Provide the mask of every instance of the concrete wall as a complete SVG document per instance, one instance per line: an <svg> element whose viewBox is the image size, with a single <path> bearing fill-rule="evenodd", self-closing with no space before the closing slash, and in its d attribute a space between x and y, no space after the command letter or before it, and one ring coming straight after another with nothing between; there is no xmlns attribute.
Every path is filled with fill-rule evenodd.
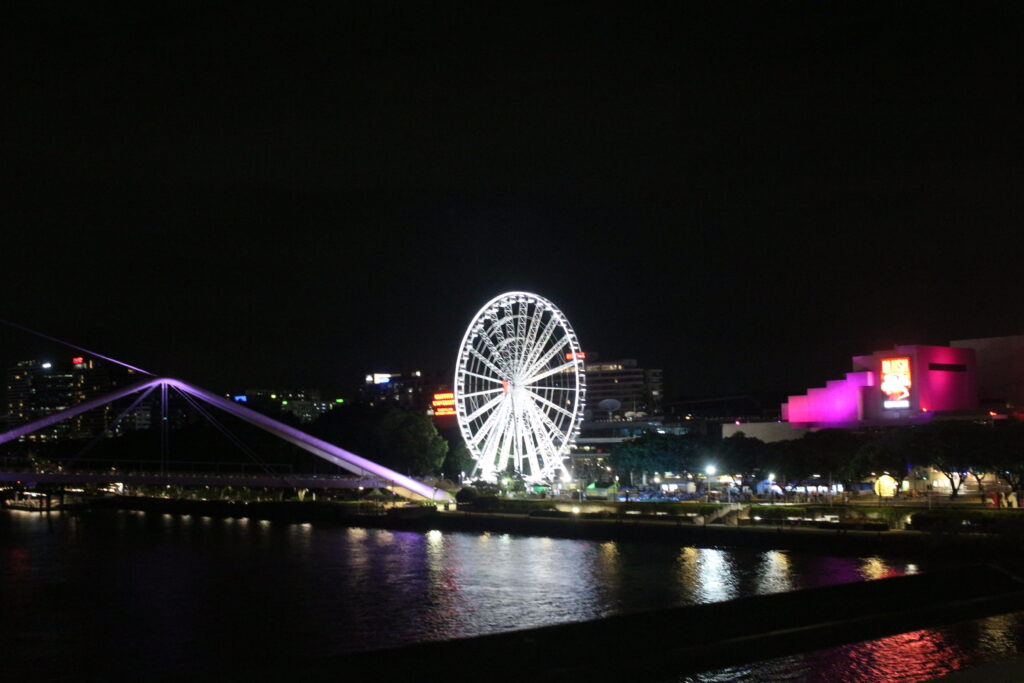
<svg viewBox="0 0 1024 683"><path fill-rule="evenodd" d="M730 423L722 423L722 438L727 438L741 432L748 437L757 438L766 443L770 442L790 440L802 438L809 430L795 427L788 422L745 422L740 424Z"/></svg>
<svg viewBox="0 0 1024 683"><path fill-rule="evenodd" d="M1024 335L1008 336L951 341L951 347L971 349L976 353L977 379L980 399L986 403L997 403L1012 407L1024 407Z"/></svg>

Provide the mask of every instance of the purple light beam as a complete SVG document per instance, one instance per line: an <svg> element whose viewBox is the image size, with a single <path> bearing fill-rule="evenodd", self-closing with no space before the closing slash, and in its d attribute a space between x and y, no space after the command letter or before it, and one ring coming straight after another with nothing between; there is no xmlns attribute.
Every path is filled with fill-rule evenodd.
<svg viewBox="0 0 1024 683"><path fill-rule="evenodd" d="M131 365L118 360L95 352L68 342L6 320L0 319L0 323L19 330L29 333L90 355L116 364L139 373L150 376L154 376L154 373L145 370Z"/></svg>

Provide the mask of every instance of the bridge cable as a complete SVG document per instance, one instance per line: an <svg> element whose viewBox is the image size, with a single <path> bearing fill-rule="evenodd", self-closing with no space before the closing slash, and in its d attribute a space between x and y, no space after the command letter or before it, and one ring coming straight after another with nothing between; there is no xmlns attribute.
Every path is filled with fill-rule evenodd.
<svg viewBox="0 0 1024 683"><path fill-rule="evenodd" d="M239 437L232 432L199 404L195 399L174 386L175 391L183 398L203 417L237 447L247 455L263 469L267 475L281 479L290 488L293 484L284 476L273 471L265 461Z"/></svg>
<svg viewBox="0 0 1024 683"><path fill-rule="evenodd" d="M4 319L0 319L0 324L25 332L96 357L116 364L135 372L141 373L150 376L155 376L155 374L148 371L118 360L63 340Z"/></svg>
<svg viewBox="0 0 1024 683"><path fill-rule="evenodd" d="M104 436L107 430L116 428L122 419L135 409L155 390L156 386L151 386L142 393L110 423L111 424L98 433L90 442L71 458L67 460L64 464L71 464L75 462L94 448Z"/></svg>
<svg viewBox="0 0 1024 683"><path fill-rule="evenodd" d="M169 436L168 432L169 428L168 419L168 386L166 382L160 383L161 393L160 441L160 458L161 474L166 474L166 464L169 448Z"/></svg>

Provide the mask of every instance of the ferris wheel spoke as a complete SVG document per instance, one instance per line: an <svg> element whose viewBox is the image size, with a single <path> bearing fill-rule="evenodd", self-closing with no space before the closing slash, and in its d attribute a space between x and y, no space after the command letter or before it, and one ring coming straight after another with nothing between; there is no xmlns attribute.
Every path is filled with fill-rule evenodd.
<svg viewBox="0 0 1024 683"><path fill-rule="evenodd" d="M495 422L496 428L491 430L491 434L481 449L482 453L482 459L491 466L497 465L496 470L501 471L506 467L507 461L507 457L503 454L507 453L507 449L500 450L503 445L508 422L507 417L510 411L509 404L505 404L500 412L499 420Z"/></svg>
<svg viewBox="0 0 1024 683"><path fill-rule="evenodd" d="M504 385L504 382L500 379L493 377L473 372L467 370L460 373L462 374L478 378L484 380L492 382L498 384ZM503 386L501 390L504 390Z"/></svg>
<svg viewBox="0 0 1024 683"><path fill-rule="evenodd" d="M554 427L550 427L545 423L539 410L535 408L534 412L536 436L537 441L548 455L545 460L548 468L559 460L560 456L565 452L564 444L565 440L563 436L560 432L553 432ZM562 445L557 444L556 440L561 442Z"/></svg>
<svg viewBox="0 0 1024 683"><path fill-rule="evenodd" d="M496 321L489 332L482 335L482 338L487 347L487 351L491 354L495 363L503 369L504 376L511 377L512 368L510 366L509 357L508 353L504 350L507 345L515 340L505 338L503 334L497 335L492 339L490 335L491 331L502 332L502 325Z"/></svg>
<svg viewBox="0 0 1024 683"><path fill-rule="evenodd" d="M527 328L528 316L527 316L529 307L528 303L520 302L516 323L517 323L517 338L520 342L516 350L517 352L514 361L514 369L518 370L521 367L522 355L525 350L526 332Z"/></svg>
<svg viewBox="0 0 1024 683"><path fill-rule="evenodd" d="M488 459L492 462L500 447L500 456L498 462L498 471L505 471L509 458L512 454L511 445L511 435L513 412L511 409L511 402L509 402L504 409L499 431L494 436L489 443L492 452Z"/></svg>
<svg viewBox="0 0 1024 683"><path fill-rule="evenodd" d="M547 364L560 354L562 350L568 345L570 349L572 348L569 337L563 337L560 341L556 341L549 349L526 370L524 374L528 377L532 376L543 370ZM570 363L575 362L575 356L573 359Z"/></svg>
<svg viewBox="0 0 1024 683"><path fill-rule="evenodd" d="M493 335L495 341L501 342L499 341L506 339L504 328L504 319L498 317L497 313L492 312L489 317L491 325L487 332L488 336Z"/></svg>
<svg viewBox="0 0 1024 683"><path fill-rule="evenodd" d="M482 390L463 394L462 395L463 398L469 398L484 395L505 391L504 386L491 389Z"/></svg>
<svg viewBox="0 0 1024 683"><path fill-rule="evenodd" d="M494 412L487 418L473 437L467 440L470 444L475 446L484 441L501 421L500 415L503 414L506 404L503 404L499 410ZM466 419L467 424L471 424L471 420Z"/></svg>
<svg viewBox="0 0 1024 683"><path fill-rule="evenodd" d="M517 455L517 468L522 469L524 454L528 463L531 463L530 471L532 475L537 473L532 463L532 449L530 445L526 428L523 418L523 413L525 406L515 405L515 439Z"/></svg>
<svg viewBox="0 0 1024 683"><path fill-rule="evenodd" d="M504 394L488 401L478 408L471 414L466 419L471 422L488 411L498 406L504 398Z"/></svg>
<svg viewBox="0 0 1024 683"><path fill-rule="evenodd" d="M560 373L575 366L578 361L574 360L564 363L563 365L551 368L539 374L533 376L523 382L525 384L532 384L552 375Z"/></svg>
<svg viewBox="0 0 1024 683"><path fill-rule="evenodd" d="M554 403L531 390L529 393L535 400L556 411L570 418L570 419L574 418L574 414L568 410Z"/></svg>
<svg viewBox="0 0 1024 683"><path fill-rule="evenodd" d="M515 338L501 340L495 347L495 351L503 361L503 367L507 368L510 376L514 376L516 365L516 357L519 340Z"/></svg>
<svg viewBox="0 0 1024 683"><path fill-rule="evenodd" d="M530 471L532 476L536 477L541 475L541 469L538 463L538 450L535 431L527 426L528 418L528 406L524 406L520 414L520 429L523 439L524 447L530 467ZM532 424L528 426L532 427Z"/></svg>
<svg viewBox="0 0 1024 683"><path fill-rule="evenodd" d="M512 307L514 302L510 301L506 301L503 306L503 310L505 314L504 318L502 320L506 339L515 339L515 332L516 322Z"/></svg>
<svg viewBox="0 0 1024 683"><path fill-rule="evenodd" d="M509 375L506 370L501 369L480 353L477 349L470 347L469 351L473 355L487 368L500 377L508 377Z"/></svg>
<svg viewBox="0 0 1024 683"><path fill-rule="evenodd" d="M528 316L529 320L524 337L524 341L521 347L521 352L515 369L517 372L522 370L526 366L528 353L534 348L534 342L543 319L543 310L539 308L535 308L533 315ZM524 313L524 318L527 317Z"/></svg>
<svg viewBox="0 0 1024 683"><path fill-rule="evenodd" d="M548 453L558 453L561 449L554 444L553 435L551 431L555 427L547 425L542 417L540 409L535 405L531 403L529 413L529 418L533 427L533 432L534 436L537 440L539 446L543 449L543 445L539 443L542 439L546 442Z"/></svg>
<svg viewBox="0 0 1024 683"><path fill-rule="evenodd" d="M553 315L536 341L534 347L530 349L523 367L528 368L534 366L538 357L543 354L549 340L557 327L559 322L558 317ZM526 374L534 374L530 372Z"/></svg>

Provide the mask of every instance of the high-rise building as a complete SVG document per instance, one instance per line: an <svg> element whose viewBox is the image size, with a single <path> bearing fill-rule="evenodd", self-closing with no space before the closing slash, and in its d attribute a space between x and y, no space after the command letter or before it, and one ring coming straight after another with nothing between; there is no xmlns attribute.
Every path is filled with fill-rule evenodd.
<svg viewBox="0 0 1024 683"><path fill-rule="evenodd" d="M27 423L66 409L111 390L114 385L106 368L96 361L82 357L74 357L68 362L28 360L20 361L7 371L6 394L6 406L9 424L14 425ZM26 437L30 440L47 441L69 438L90 438L104 432L112 418L112 408L108 405L61 422Z"/></svg>
<svg viewBox="0 0 1024 683"><path fill-rule="evenodd" d="M621 359L604 361L592 360L585 365L587 382L586 405L589 412L596 417L634 416L657 415L661 413L663 394L661 369L648 369L640 368L636 359Z"/></svg>

